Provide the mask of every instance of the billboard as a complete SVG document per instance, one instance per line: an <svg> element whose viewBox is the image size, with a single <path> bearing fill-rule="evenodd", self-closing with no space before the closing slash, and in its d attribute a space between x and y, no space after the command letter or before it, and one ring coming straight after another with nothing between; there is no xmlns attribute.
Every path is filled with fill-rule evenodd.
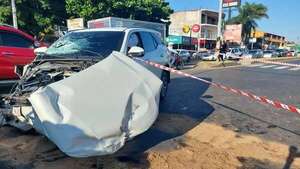
<svg viewBox="0 0 300 169"><path fill-rule="evenodd" d="M224 40L237 43L241 43L242 39L242 24L237 24L235 25L226 25L225 27L224 36Z"/></svg>
<svg viewBox="0 0 300 169"><path fill-rule="evenodd" d="M84 22L83 18L77 18L73 19L68 19L67 22L67 26L69 31L79 29L83 29L84 27Z"/></svg>
<svg viewBox="0 0 300 169"><path fill-rule="evenodd" d="M235 7L240 5L241 1L242 0L223 0L223 6L224 8L231 7Z"/></svg>

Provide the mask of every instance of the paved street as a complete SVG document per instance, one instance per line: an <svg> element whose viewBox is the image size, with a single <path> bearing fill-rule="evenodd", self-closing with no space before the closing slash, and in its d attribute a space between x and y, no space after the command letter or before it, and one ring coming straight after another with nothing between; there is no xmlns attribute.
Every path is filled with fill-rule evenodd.
<svg viewBox="0 0 300 169"><path fill-rule="evenodd" d="M203 120L221 125L226 126L239 132L249 134L255 134L261 137L275 141L282 142L289 145L295 145L300 146L300 115L291 113L283 110L276 109L268 105L263 105L250 99L225 92L198 81L175 75L170 86L168 98L162 104L160 117L155 126L150 130L132 141L135 146L138 141L143 143L148 142L148 145L144 144L137 144L142 146L134 148L144 150L160 142L183 134L202 122ZM275 70L271 68L261 68L252 65L248 67L236 67L204 71L206 70L188 71L198 76L210 81L221 83L228 86L251 92L260 96L267 96L272 99L281 101L288 104L293 104L300 107L300 71L291 71L287 69ZM183 117L177 119L176 123L168 123L167 119L174 116ZM170 129L170 124L175 124L174 128ZM290 63L299 63L299 61L294 61ZM160 123L162 121L167 123Z"/></svg>

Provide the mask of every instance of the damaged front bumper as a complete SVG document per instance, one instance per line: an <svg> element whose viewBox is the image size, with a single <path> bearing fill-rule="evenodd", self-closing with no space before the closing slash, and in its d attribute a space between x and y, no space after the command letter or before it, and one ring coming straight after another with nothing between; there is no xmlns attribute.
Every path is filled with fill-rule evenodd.
<svg viewBox="0 0 300 169"><path fill-rule="evenodd" d="M39 132L46 136L58 146L60 150L72 157L84 157L104 155L114 153L124 145L126 140L144 132L153 124L156 119L158 114L160 91L162 83L155 75L139 64L121 53L113 52L109 57L69 77L42 87L30 94L28 98L31 106L15 106L12 113L20 117L20 121L26 122L27 125L32 126Z"/></svg>

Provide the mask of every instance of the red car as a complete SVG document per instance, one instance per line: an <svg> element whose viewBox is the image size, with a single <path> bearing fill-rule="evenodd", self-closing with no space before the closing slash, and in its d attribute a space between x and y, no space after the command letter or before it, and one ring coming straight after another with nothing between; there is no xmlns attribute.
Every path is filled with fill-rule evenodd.
<svg viewBox="0 0 300 169"><path fill-rule="evenodd" d="M0 80L11 80L18 79L18 77L14 72L15 66L18 65L24 65L28 64L34 60L35 56L34 51L35 45L35 41L33 37L21 31L10 26L4 25L0 25Z"/></svg>

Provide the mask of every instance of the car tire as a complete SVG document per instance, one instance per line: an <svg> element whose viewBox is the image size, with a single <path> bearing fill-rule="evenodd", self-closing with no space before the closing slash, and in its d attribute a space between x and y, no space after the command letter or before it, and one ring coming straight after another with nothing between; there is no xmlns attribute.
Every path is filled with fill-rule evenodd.
<svg viewBox="0 0 300 169"><path fill-rule="evenodd" d="M176 66L177 71L178 70L182 70L184 67L184 62L180 62L179 65Z"/></svg>
<svg viewBox="0 0 300 169"><path fill-rule="evenodd" d="M160 99L163 100L166 98L168 89L168 85L170 80L170 76L169 72L165 71L163 71L161 76L162 86L160 94Z"/></svg>

